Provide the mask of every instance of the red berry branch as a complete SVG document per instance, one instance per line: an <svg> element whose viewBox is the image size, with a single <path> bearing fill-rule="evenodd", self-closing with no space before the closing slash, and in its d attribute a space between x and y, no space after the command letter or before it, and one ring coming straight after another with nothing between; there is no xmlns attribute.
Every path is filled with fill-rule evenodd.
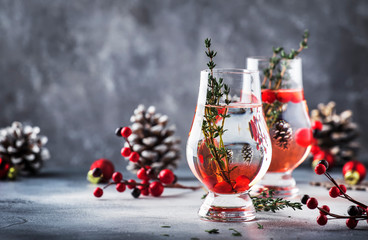
<svg viewBox="0 0 368 240"><path fill-rule="evenodd" d="M345 185L342 184L338 185L334 178L326 171L329 166L328 162L326 160L322 160L318 162L315 168L315 173L319 175L324 174L335 186L331 187L329 191L330 198L336 198L338 197L343 198L357 205L351 205L347 210L348 216L344 215L340 215L330 212L330 208L326 205L319 207L317 199L308 195L304 195L301 200L302 203L307 205L308 209L319 209L320 214L317 218L317 223L320 225L326 225L329 219L346 219L346 224L350 229L354 229L357 225L359 220L367 220L368 224L368 206L354 199L346 193L347 189ZM332 218L327 218L328 215Z"/></svg>
<svg viewBox="0 0 368 240"><path fill-rule="evenodd" d="M196 190L202 187L199 186L195 187L190 186L186 186L176 183L177 178L172 171L168 169L163 169L158 173L153 169L149 166L142 164L139 153L135 152L131 144L127 138L132 134L132 130L128 127L121 127L116 130L116 135L124 138L128 145L128 147L123 147L121 150L121 155L126 158L127 158L132 162L139 165L141 168L137 172L137 178L141 180L139 184L133 179L128 180L124 179L122 173L118 172L114 172L112 175L112 182L107 183L103 188L97 187L94 191L94 196L98 198L103 195L103 190L112 185L116 185L116 190L119 192L124 192L127 188L132 190L131 194L134 198L138 198L141 195L147 196L150 195L156 197L161 196L165 188L175 188ZM103 171L99 168L95 168L91 170L92 176L96 178L103 176Z"/></svg>

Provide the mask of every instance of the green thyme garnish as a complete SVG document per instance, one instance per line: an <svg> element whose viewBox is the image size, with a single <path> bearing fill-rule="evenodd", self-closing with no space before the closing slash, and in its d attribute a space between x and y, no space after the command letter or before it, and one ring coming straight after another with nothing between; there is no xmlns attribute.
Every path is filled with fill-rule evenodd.
<svg viewBox="0 0 368 240"><path fill-rule="evenodd" d="M263 211L267 212L270 211L275 212L279 210L281 210L288 207L293 209L294 210L302 210L302 203L298 202L291 202L282 198L273 198L274 192L274 190L268 190L270 191L265 190L257 196L251 196L252 201L256 211L258 212Z"/></svg>

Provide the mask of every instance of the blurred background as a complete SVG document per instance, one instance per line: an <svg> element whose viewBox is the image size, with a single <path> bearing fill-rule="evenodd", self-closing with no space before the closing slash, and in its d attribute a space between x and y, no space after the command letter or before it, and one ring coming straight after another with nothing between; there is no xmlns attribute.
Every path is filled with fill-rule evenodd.
<svg viewBox="0 0 368 240"><path fill-rule="evenodd" d="M302 52L304 89L309 109L315 109L318 103L326 103L331 100L336 101L338 113L348 108L354 112L353 118L361 127L360 141L362 146L359 160L368 162L368 126L368 100L368 2L348 0L307 1L279 0L244 1L198 0L176 1L164 0L106 1L58 0L50 1L24 0L0 0L0 127L6 127L15 120L41 127L41 134L49 137L48 147L52 156L46 167L73 166L88 166L95 160L102 157L110 159L122 169L126 164L119 153L123 142L113 134L116 127L128 125L130 117L138 104L155 105L158 112L169 115L170 123L177 125L177 133L182 139L182 155L180 167L187 168L185 156L185 144L195 109L199 84L200 70L205 69L207 60L204 51L204 38L212 38L213 48L219 52L216 58L217 67L245 67L245 56L272 54L272 47L283 46L287 49L297 48L305 28L310 30L309 49Z"/></svg>

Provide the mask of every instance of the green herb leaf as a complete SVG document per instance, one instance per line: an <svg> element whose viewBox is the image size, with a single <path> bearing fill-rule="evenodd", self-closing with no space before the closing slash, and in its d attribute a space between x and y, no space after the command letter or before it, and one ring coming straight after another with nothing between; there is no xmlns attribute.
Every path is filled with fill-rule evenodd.
<svg viewBox="0 0 368 240"><path fill-rule="evenodd" d="M230 228L228 229L233 231L232 236L242 236L242 234L238 231L233 228Z"/></svg>
<svg viewBox="0 0 368 240"><path fill-rule="evenodd" d="M210 234L219 234L219 229L212 229L210 230L205 230L205 232L208 232Z"/></svg>
<svg viewBox="0 0 368 240"><path fill-rule="evenodd" d="M257 222L258 228L259 229L264 229L264 226L258 223Z"/></svg>
<svg viewBox="0 0 368 240"><path fill-rule="evenodd" d="M171 226L166 225L162 225L164 226L161 226L161 228L171 228Z"/></svg>

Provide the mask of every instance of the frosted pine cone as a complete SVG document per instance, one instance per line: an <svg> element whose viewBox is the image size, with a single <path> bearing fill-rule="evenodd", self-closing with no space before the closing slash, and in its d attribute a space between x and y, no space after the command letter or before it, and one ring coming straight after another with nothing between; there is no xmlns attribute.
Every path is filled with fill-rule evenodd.
<svg viewBox="0 0 368 240"><path fill-rule="evenodd" d="M317 145L323 150L329 150L334 157L336 162L348 161L356 158L360 147L360 145L357 139L359 135L359 129L357 125L352 120L352 115L353 115L351 110L346 110L339 114L336 114L335 106L336 106L335 102L329 102L327 105L319 104L317 109L312 110L311 115L311 121L320 121L323 125L322 129L318 131L314 131L314 136L317 140Z"/></svg>
<svg viewBox="0 0 368 240"><path fill-rule="evenodd" d="M128 139L132 145L134 151L138 152L140 156L140 160L144 165L148 165L158 171L167 168L176 168L178 160L180 159L180 139L174 135L176 129L174 125L167 127L168 120L168 116L157 113L155 113L155 106L150 106L147 110L143 105L139 105L134 111L134 113L130 119L133 124L131 125L132 133ZM133 172L141 168L140 166L130 161L127 169ZM129 147L127 143L125 147Z"/></svg>
<svg viewBox="0 0 368 240"><path fill-rule="evenodd" d="M0 130L0 157L5 161L16 168L20 173L27 174L34 174L38 172L42 167L44 161L50 158L50 155L48 149L44 147L48 140L47 137L39 135L40 129L39 127L32 127L28 125L24 126L19 122L13 122L11 126L4 128Z"/></svg>

